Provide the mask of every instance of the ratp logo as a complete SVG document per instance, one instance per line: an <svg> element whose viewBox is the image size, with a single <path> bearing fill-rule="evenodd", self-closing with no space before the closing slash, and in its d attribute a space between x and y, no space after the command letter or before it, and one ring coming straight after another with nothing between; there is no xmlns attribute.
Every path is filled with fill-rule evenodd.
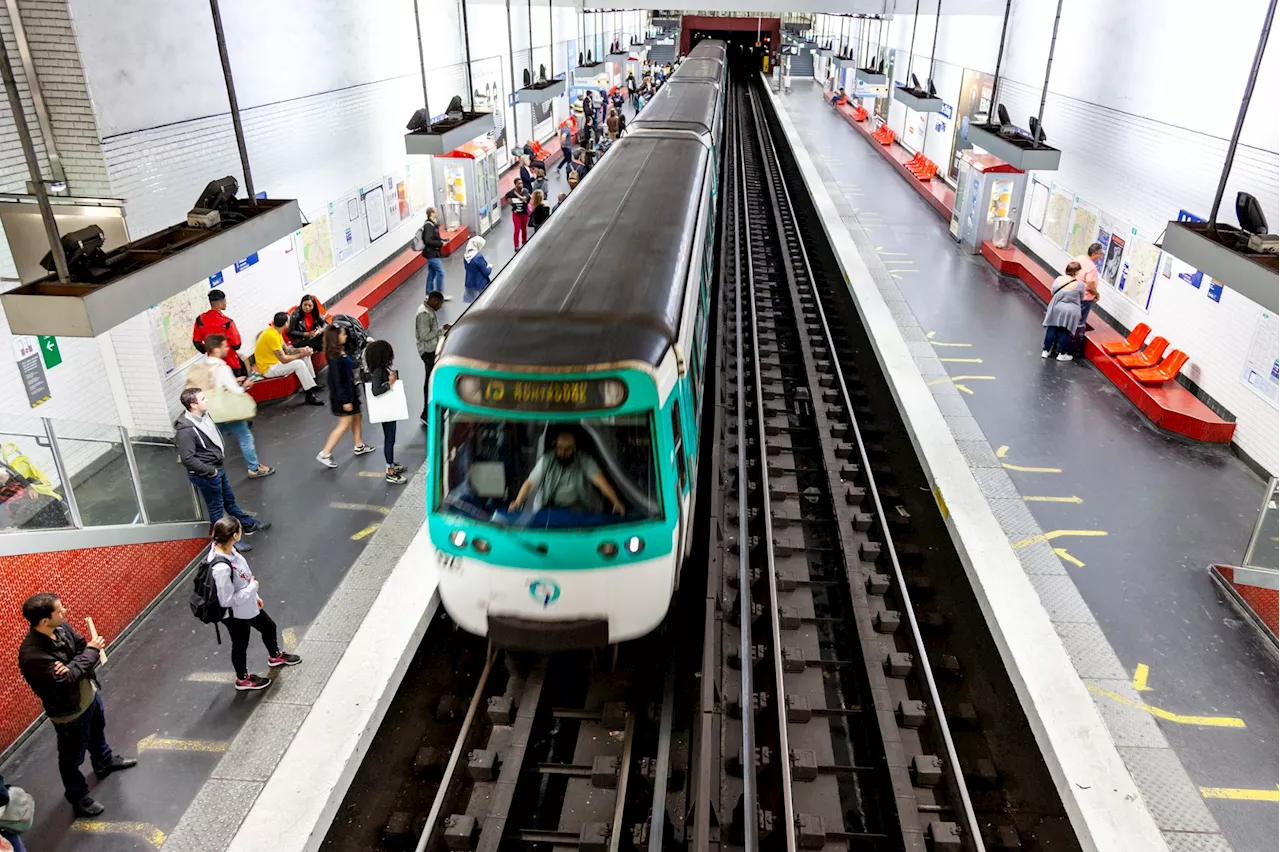
<svg viewBox="0 0 1280 852"><path fill-rule="evenodd" d="M561 593L561 589L554 581L542 579L532 581L529 585L529 591L534 600L540 602L545 608L557 601Z"/></svg>

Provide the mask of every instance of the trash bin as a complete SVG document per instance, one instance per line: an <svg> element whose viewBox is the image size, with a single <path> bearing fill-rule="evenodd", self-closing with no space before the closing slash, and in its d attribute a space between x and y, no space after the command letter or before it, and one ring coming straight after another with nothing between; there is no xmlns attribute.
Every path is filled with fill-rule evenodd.
<svg viewBox="0 0 1280 852"><path fill-rule="evenodd" d="M1003 217L995 219L994 228L992 243L999 248L1006 248L1010 245L1014 223L1012 219L1008 217Z"/></svg>

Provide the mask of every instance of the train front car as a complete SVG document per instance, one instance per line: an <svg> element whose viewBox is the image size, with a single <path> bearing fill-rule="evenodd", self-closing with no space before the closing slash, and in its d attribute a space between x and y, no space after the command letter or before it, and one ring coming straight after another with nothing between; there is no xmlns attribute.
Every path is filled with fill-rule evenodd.
<svg viewBox="0 0 1280 852"><path fill-rule="evenodd" d="M439 559L441 601L458 625L506 647L546 650L604 645L643 636L661 623L669 606L687 536L697 430L692 341L705 334L711 206L709 146L684 132L670 136L638 134L619 143L446 335L431 381L428 434L428 526Z"/></svg>

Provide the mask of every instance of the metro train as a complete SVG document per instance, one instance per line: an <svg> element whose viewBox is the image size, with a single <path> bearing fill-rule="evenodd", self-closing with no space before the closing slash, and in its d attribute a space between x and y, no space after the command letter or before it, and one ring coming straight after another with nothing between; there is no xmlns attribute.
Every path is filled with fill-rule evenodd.
<svg viewBox="0 0 1280 852"><path fill-rule="evenodd" d="M690 549L712 284L719 175L728 85L726 45L709 39L700 43L550 220L449 330L439 347L428 400L427 521L438 564L440 601L458 625L503 647L548 650L599 646L640 637L661 624L678 583L681 564Z"/></svg>

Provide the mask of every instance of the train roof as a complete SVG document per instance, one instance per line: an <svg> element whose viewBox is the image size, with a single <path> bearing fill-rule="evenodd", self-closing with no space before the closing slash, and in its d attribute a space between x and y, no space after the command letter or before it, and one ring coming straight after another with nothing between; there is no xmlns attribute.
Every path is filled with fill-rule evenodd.
<svg viewBox="0 0 1280 852"><path fill-rule="evenodd" d="M681 130L690 130L701 135L711 132L714 125L719 102L719 83L706 80L684 80L674 77L658 91L636 119L629 124L630 129Z"/></svg>
<svg viewBox="0 0 1280 852"><path fill-rule="evenodd" d="M695 80L708 80L721 81L724 77L724 63L723 59L708 57L691 57L684 60L671 76L670 81Z"/></svg>
<svg viewBox="0 0 1280 852"><path fill-rule="evenodd" d="M677 336L707 159L711 155L701 142L685 137L638 135L619 142L448 333L441 355L472 359L497 366L563 368L637 361L657 365Z"/></svg>
<svg viewBox="0 0 1280 852"><path fill-rule="evenodd" d="M704 39L695 45L686 58L694 58L709 57L724 60L727 54L727 49L725 41L714 39Z"/></svg>

